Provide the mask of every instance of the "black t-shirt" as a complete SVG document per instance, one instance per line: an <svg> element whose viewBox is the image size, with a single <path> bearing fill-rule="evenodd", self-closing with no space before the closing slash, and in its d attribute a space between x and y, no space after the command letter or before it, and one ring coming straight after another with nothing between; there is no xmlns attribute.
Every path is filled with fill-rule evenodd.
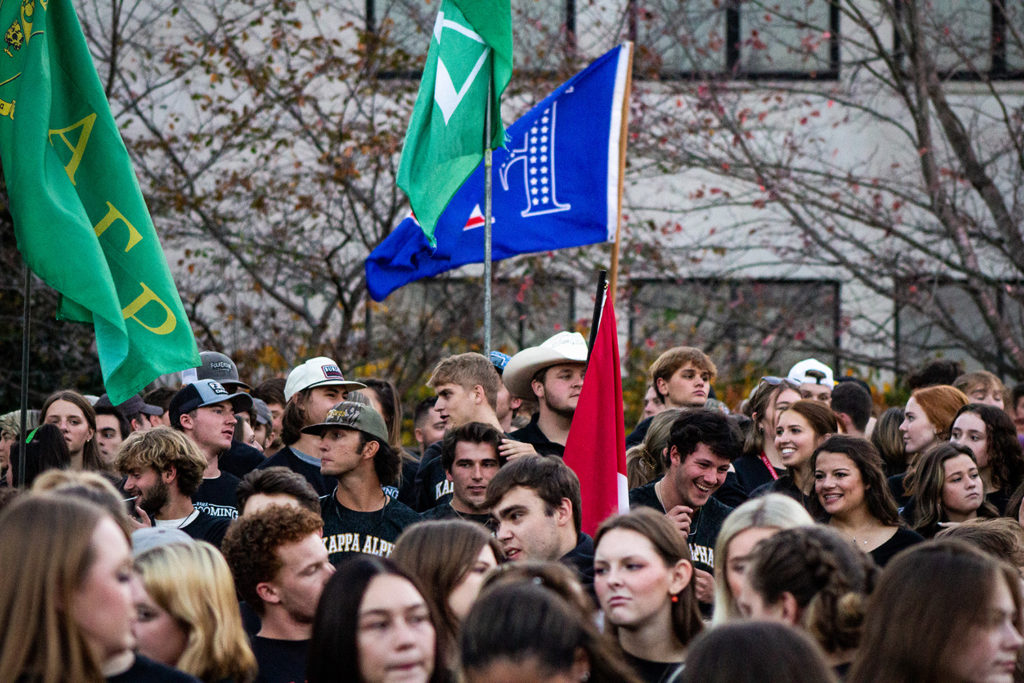
<svg viewBox="0 0 1024 683"><path fill-rule="evenodd" d="M714 547L723 522L733 508L725 505L712 497L706 504L694 512L691 521L690 532L687 540L694 566L710 573L714 573ZM629 491L630 508L649 507L665 514L666 510L658 499L655 490L656 481Z"/></svg>
<svg viewBox="0 0 1024 683"><path fill-rule="evenodd" d="M240 478L260 465L265 459L263 454L257 449L249 445L233 439L230 447L219 456L219 466L221 470Z"/></svg>
<svg viewBox="0 0 1024 683"><path fill-rule="evenodd" d="M415 511L423 512L443 503L450 501L452 497L453 486L452 482L448 481L441 460L441 442L436 442L428 446L420 460L415 479Z"/></svg>
<svg viewBox="0 0 1024 683"><path fill-rule="evenodd" d="M198 683L199 679L176 669L150 659L140 654L135 654L135 660L130 668L123 672L107 678L108 683Z"/></svg>
<svg viewBox="0 0 1024 683"><path fill-rule="evenodd" d="M479 523L491 529L493 519L490 514L485 513L481 514L462 513L453 508L451 502L447 502L436 506L422 513L420 512L422 520L433 520L462 519Z"/></svg>
<svg viewBox="0 0 1024 683"><path fill-rule="evenodd" d="M596 600L594 589L594 558L595 550L593 538L585 533L579 532L577 545L559 559L560 562L574 569L581 584L591 597Z"/></svg>
<svg viewBox="0 0 1024 683"><path fill-rule="evenodd" d="M196 540L206 541L219 548L232 519L227 517L215 517L200 510L196 518L185 526L179 528Z"/></svg>
<svg viewBox="0 0 1024 683"><path fill-rule="evenodd" d="M624 659L644 683L663 683L671 678L672 674L681 666L681 662L657 662L636 657L627 652L623 651Z"/></svg>
<svg viewBox="0 0 1024 683"><path fill-rule="evenodd" d="M535 413L532 417L528 425L509 434L508 438L533 445L535 449L539 454L543 455L564 457L564 445L553 442L549 440L539 427L539 413Z"/></svg>
<svg viewBox="0 0 1024 683"><path fill-rule="evenodd" d="M922 536L914 531L903 527L899 527L893 536L880 546L869 553L879 567L884 567L890 559L902 550L915 544L925 540Z"/></svg>
<svg viewBox="0 0 1024 683"><path fill-rule="evenodd" d="M310 640L280 640L254 636L251 640L251 646L258 665L258 674L255 683L304 683L306 676L306 666Z"/></svg>
<svg viewBox="0 0 1024 683"><path fill-rule="evenodd" d="M789 496L801 504L805 509L810 510L810 496L803 493L797 486L795 482L789 474L784 474L778 479L758 487L751 493L750 498L755 498L760 497L769 493L779 493Z"/></svg>
<svg viewBox="0 0 1024 683"><path fill-rule="evenodd" d="M761 486L770 483L787 473L784 469L771 468L777 476L773 477L769 469L770 465L766 465L759 455L751 454L744 454L734 460L732 464L735 471L735 479L737 487L749 497L752 492Z"/></svg>
<svg viewBox="0 0 1024 683"><path fill-rule="evenodd" d="M266 459L259 465L258 470L273 466L284 466L304 476L320 497L332 492L338 481L333 477L323 475L320 470L319 460L307 455L303 458L295 450L286 446L270 457Z"/></svg>
<svg viewBox="0 0 1024 683"><path fill-rule="evenodd" d="M333 494L320 498L323 523L323 541L332 563L336 565L347 556L360 553L386 557L390 555L397 538L405 528L422 520L416 512L393 498L387 496L383 509L367 512L355 511L342 506Z"/></svg>
<svg viewBox="0 0 1024 683"><path fill-rule="evenodd" d="M232 474L222 471L219 477L213 478L204 478L200 486L192 497L193 503L196 508L215 517L225 517L233 520L238 517L236 490L241 480Z"/></svg>

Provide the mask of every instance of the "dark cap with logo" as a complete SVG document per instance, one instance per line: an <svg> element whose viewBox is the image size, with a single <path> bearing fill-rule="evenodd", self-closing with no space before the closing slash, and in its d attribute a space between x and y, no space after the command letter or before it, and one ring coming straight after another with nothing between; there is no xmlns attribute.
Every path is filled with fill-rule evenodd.
<svg viewBox="0 0 1024 683"><path fill-rule="evenodd" d="M340 428L361 431L368 434L384 443L388 442L388 433L386 425L381 415L368 404L351 401L342 401L333 407L328 413L324 422L306 427L300 430L304 433L322 435L328 429Z"/></svg>
<svg viewBox="0 0 1024 683"><path fill-rule="evenodd" d="M196 379L212 379L221 383L227 390L234 391L241 389L251 390L250 386L240 380L236 364L225 354L213 351L204 351L200 353L201 364L196 370Z"/></svg>
<svg viewBox="0 0 1024 683"><path fill-rule="evenodd" d="M230 393L217 380L205 379L186 385L173 396L169 405L170 419L172 426L180 427L180 416L198 408L225 402L230 402L233 413L248 411L252 404L252 399L247 393Z"/></svg>

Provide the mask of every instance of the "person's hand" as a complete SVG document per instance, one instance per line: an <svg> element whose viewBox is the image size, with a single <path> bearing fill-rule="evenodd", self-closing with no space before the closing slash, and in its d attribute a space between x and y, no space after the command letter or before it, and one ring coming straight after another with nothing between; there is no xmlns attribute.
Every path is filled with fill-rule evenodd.
<svg viewBox="0 0 1024 683"><path fill-rule="evenodd" d="M693 572L693 579L698 600L704 603L713 604L714 600L714 579L713 574L694 567Z"/></svg>
<svg viewBox="0 0 1024 683"><path fill-rule="evenodd" d="M530 444L506 438L503 438L499 450L499 455L511 461L524 456L533 455L539 455L532 444Z"/></svg>
<svg viewBox="0 0 1024 683"><path fill-rule="evenodd" d="M667 512L666 515L673 523L681 533L685 539L689 536L693 512L693 508L682 505L677 505Z"/></svg>
<svg viewBox="0 0 1024 683"><path fill-rule="evenodd" d="M153 526L152 521L148 513L139 506L138 498L137 497L133 516L129 515L133 528L136 529L147 528Z"/></svg>

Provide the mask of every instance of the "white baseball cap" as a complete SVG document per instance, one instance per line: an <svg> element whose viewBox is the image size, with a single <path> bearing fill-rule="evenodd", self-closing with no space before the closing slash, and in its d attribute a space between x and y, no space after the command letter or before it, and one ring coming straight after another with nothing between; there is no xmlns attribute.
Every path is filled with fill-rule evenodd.
<svg viewBox="0 0 1024 683"><path fill-rule="evenodd" d="M346 391L365 388L364 384L357 382L345 380L338 364L333 360L327 357L316 357L306 361L301 365L295 368L289 373L284 390L284 395L286 402L295 394L312 387L333 385L342 387Z"/></svg>
<svg viewBox="0 0 1024 683"><path fill-rule="evenodd" d="M798 384L814 384L834 388L834 380L832 368L813 358L809 358L796 363L790 370L788 374L787 379Z"/></svg>

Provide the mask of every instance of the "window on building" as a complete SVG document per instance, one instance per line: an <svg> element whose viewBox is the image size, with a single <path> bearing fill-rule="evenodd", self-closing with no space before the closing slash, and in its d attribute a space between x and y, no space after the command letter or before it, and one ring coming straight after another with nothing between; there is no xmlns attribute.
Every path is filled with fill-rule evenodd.
<svg viewBox="0 0 1024 683"><path fill-rule="evenodd" d="M430 343L435 359L442 357L444 349L480 348L483 341L484 292L481 278L450 278L439 277L408 284L388 296L386 307L376 306L376 312L367 313L367 328L371 346L389 348L394 352L396 335L391 326L398 325L402 334L412 337L415 343ZM574 330L576 322L575 289L570 280L553 279L537 282L527 278L497 279L492 285L492 347L513 353L528 346L539 344L559 330Z"/></svg>
<svg viewBox="0 0 1024 683"><path fill-rule="evenodd" d="M652 360L663 351L674 346L686 345L701 348L716 364L723 383L740 382L766 374L783 374L796 362L812 355L827 363L834 364L838 346L840 318L838 282L822 280L728 280L695 279L680 281L632 281L628 323L630 347L643 355L633 372L643 372Z"/></svg>
<svg viewBox="0 0 1024 683"><path fill-rule="evenodd" d="M976 0L968 3L963 0L926 0L920 14L922 23L921 32L929 43L929 55L933 58L940 73L953 80L1004 79L1018 79L1024 77L1024 5L1017 0ZM902 44L899 32L895 32L894 47L900 51ZM906 10L898 4L897 10Z"/></svg>
<svg viewBox="0 0 1024 683"><path fill-rule="evenodd" d="M990 288L989 293L996 306L996 316L991 316L983 311L977 292L964 283L948 279L923 278L915 280L905 280L897 285L896 299L896 346L897 368L904 373L936 358L962 361L966 370L986 369L1005 377L1010 374L1011 365L993 326L995 317L1008 323L1015 340L1024 339L1024 288L1020 284L1008 283Z"/></svg>
<svg viewBox="0 0 1024 683"><path fill-rule="evenodd" d="M630 10L630 32L638 46L637 56L640 73L657 72L661 77L678 78L719 76L747 78L798 79L835 79L839 70L839 8L828 0L690 0L684 3L673 0L632 0Z"/></svg>

